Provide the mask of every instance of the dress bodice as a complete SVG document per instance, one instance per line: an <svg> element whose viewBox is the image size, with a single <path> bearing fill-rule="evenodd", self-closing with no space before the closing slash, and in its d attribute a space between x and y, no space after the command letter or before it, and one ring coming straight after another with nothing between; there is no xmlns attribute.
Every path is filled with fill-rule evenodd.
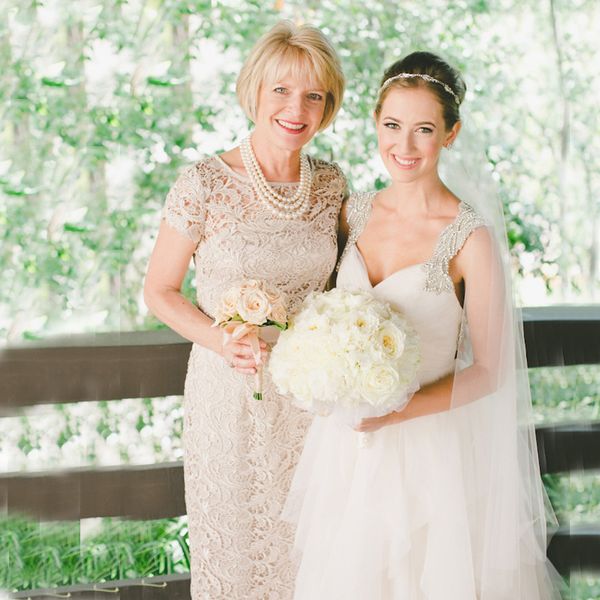
<svg viewBox="0 0 600 600"><path fill-rule="evenodd" d="M286 294L289 303L288 310L293 313L309 292L322 290L334 268L337 251L336 229L339 212L346 188L345 178L337 165L311 158L310 162L313 175L309 210L300 218L289 221L275 216L255 194L248 178L231 169L219 156L207 158L184 170L168 194L163 215L167 222L195 243L196 291L200 310L212 317L224 292L238 281L249 278L267 280ZM273 188L280 193L292 195L296 189L296 183L273 183Z"/></svg>
<svg viewBox="0 0 600 600"><path fill-rule="evenodd" d="M338 287L371 291L378 298L387 302L406 316L418 333L421 346L422 361L418 381L423 385L436 380L453 370L462 319L462 308L455 294L453 283L448 272L449 262L460 250L471 232L476 228L484 225L482 218L467 204L461 202L456 219L442 230L432 256L427 262L406 267L393 273L373 287L370 282L365 262L356 243L368 221L375 193L352 195L348 201L347 211L350 230L349 238L340 262L337 283Z"/></svg>

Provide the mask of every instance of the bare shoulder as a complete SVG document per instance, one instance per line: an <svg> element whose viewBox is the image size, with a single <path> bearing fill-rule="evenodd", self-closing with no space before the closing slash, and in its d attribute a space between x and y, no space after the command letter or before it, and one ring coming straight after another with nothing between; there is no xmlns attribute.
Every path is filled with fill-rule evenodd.
<svg viewBox="0 0 600 600"><path fill-rule="evenodd" d="M482 224L474 228L469 234L460 250L457 254L454 261L456 270L465 280L469 274L477 273L482 268L489 268L491 262L497 255L497 245L493 234L489 227Z"/></svg>

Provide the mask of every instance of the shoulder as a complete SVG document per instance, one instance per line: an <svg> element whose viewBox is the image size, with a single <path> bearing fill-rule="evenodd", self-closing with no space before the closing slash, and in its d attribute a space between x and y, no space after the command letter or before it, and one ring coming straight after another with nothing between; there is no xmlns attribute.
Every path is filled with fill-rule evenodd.
<svg viewBox="0 0 600 600"><path fill-rule="evenodd" d="M359 237L367 222L371 212L372 205L376 192L358 192L352 193L342 207L342 216L345 223L345 227L349 233L349 239L354 242Z"/></svg>
<svg viewBox="0 0 600 600"><path fill-rule="evenodd" d="M465 204L456 222L456 246L455 253L457 256L457 266L463 270L468 271L470 265L484 263L486 258L491 258L496 254L498 249L495 237L493 232L483 217L470 206Z"/></svg>
<svg viewBox="0 0 600 600"><path fill-rule="evenodd" d="M485 220L469 205L460 201L457 214L453 222L444 229L440 236L438 244L439 249L449 260L460 252L466 243L478 229L485 228Z"/></svg>
<svg viewBox="0 0 600 600"><path fill-rule="evenodd" d="M373 201L377 192L375 191L370 191L368 192L356 192L351 194L348 199L345 208L347 218L349 223L351 224L360 218L361 214L370 213Z"/></svg>
<svg viewBox="0 0 600 600"><path fill-rule="evenodd" d="M347 180L342 170L337 163L327 161L309 156L309 158L313 171L313 185L320 190L324 188L327 192L339 197L341 199L347 196Z"/></svg>

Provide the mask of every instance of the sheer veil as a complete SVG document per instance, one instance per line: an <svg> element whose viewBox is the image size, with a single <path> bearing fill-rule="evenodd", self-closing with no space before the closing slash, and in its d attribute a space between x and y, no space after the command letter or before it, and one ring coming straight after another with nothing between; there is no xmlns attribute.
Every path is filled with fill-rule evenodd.
<svg viewBox="0 0 600 600"><path fill-rule="evenodd" d="M546 558L547 532L557 523L541 482L532 412L520 310L515 307L511 283L510 260L502 207L483 152L483 144L478 142L471 120L463 115L462 129L452 150L444 152L440 162L440 173L447 186L462 200L471 206L486 222L484 237L486 250L478 257L476 294L466 289L453 386L451 418L463 451L463 483L475 504L469 508L478 527L472 533L473 554L480 562L475 566L481 600L518 599L559 599L559 577Z"/></svg>

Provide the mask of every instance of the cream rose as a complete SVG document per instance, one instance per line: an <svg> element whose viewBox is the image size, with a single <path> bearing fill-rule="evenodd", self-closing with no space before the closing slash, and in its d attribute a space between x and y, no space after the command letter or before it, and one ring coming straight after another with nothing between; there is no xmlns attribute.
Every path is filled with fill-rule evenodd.
<svg viewBox="0 0 600 600"><path fill-rule="evenodd" d="M219 321L225 321L234 317L237 312L237 304L240 293L240 287L231 287L223 296L219 308Z"/></svg>
<svg viewBox="0 0 600 600"><path fill-rule="evenodd" d="M395 359L403 355L404 350L406 335L393 326L388 326L380 329L377 337L382 351L388 358Z"/></svg>
<svg viewBox="0 0 600 600"><path fill-rule="evenodd" d="M237 304L237 311L243 320L253 324L260 325L264 324L268 318L272 309L271 305L265 293L259 288L245 288L242 285L241 295Z"/></svg>
<svg viewBox="0 0 600 600"><path fill-rule="evenodd" d="M395 392L399 383L399 374L391 365L382 363L376 363L361 369L361 392L368 398L375 401L375 403L384 402L389 399L389 396Z"/></svg>
<svg viewBox="0 0 600 600"><path fill-rule="evenodd" d="M272 310L270 316L269 315L270 320L283 324L287 322L287 313L286 308L284 304L281 300L275 301L272 305Z"/></svg>

